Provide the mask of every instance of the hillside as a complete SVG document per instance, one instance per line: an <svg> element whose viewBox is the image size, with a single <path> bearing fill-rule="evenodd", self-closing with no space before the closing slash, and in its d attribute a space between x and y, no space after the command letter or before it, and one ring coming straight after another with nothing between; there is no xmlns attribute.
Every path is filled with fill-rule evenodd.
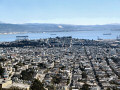
<svg viewBox="0 0 120 90"><path fill-rule="evenodd" d="M35 23L31 24L12 24L0 23L0 33L13 32L56 32L67 31L71 31L86 30L120 30L120 26L119 24L115 24L101 25L73 25L59 24L39 24Z"/></svg>

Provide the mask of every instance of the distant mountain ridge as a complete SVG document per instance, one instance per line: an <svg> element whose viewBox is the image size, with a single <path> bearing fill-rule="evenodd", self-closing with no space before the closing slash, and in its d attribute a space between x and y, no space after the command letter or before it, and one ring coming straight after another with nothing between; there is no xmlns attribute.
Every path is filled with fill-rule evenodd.
<svg viewBox="0 0 120 90"><path fill-rule="evenodd" d="M16 32L34 32L32 33L37 32L55 32L70 31L75 31L90 30L120 30L120 24L114 24L98 25L77 25L61 24L46 24L42 23L44 24L34 23L18 24L12 24L4 23L0 23L0 33Z"/></svg>

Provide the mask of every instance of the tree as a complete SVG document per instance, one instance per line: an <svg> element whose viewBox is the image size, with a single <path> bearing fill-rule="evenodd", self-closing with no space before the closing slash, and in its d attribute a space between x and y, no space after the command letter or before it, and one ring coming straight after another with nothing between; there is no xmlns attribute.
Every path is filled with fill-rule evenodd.
<svg viewBox="0 0 120 90"><path fill-rule="evenodd" d="M108 90L112 90L109 88L105 89Z"/></svg>
<svg viewBox="0 0 120 90"><path fill-rule="evenodd" d="M4 70L0 64L0 75L2 78L4 71Z"/></svg>
<svg viewBox="0 0 120 90"><path fill-rule="evenodd" d="M13 86L8 89L9 90L24 90L18 87Z"/></svg>
<svg viewBox="0 0 120 90"><path fill-rule="evenodd" d="M70 79L67 79L67 86L70 82Z"/></svg>
<svg viewBox="0 0 120 90"><path fill-rule="evenodd" d="M25 65L21 62L17 63L18 66L22 66Z"/></svg>
<svg viewBox="0 0 120 90"><path fill-rule="evenodd" d="M62 77L58 74L54 76L51 81L53 84L59 84L60 83L62 78L60 78Z"/></svg>
<svg viewBox="0 0 120 90"><path fill-rule="evenodd" d="M47 68L45 64L43 63L39 63L38 66L40 69L44 69Z"/></svg>
<svg viewBox="0 0 120 90"><path fill-rule="evenodd" d="M113 87L112 90L120 90L116 87Z"/></svg>
<svg viewBox="0 0 120 90"><path fill-rule="evenodd" d="M45 90L45 89L43 85L39 80L35 79L32 83L30 87L31 90Z"/></svg>
<svg viewBox="0 0 120 90"><path fill-rule="evenodd" d="M53 85L49 85L47 86L48 90L56 90L54 86Z"/></svg>
<svg viewBox="0 0 120 90"><path fill-rule="evenodd" d="M0 62L4 62L8 60L4 58L0 58Z"/></svg>
<svg viewBox="0 0 120 90"><path fill-rule="evenodd" d="M85 72L82 72L82 78L87 78L87 76Z"/></svg>
<svg viewBox="0 0 120 90"><path fill-rule="evenodd" d="M21 78L21 79L26 80L33 80L35 73L36 72L32 69L28 69L21 72L22 77Z"/></svg>
<svg viewBox="0 0 120 90"><path fill-rule="evenodd" d="M85 83L82 87L82 90L90 90L89 87L89 85Z"/></svg>
<svg viewBox="0 0 120 90"><path fill-rule="evenodd" d="M61 66L60 69L63 70L67 67L65 66Z"/></svg>

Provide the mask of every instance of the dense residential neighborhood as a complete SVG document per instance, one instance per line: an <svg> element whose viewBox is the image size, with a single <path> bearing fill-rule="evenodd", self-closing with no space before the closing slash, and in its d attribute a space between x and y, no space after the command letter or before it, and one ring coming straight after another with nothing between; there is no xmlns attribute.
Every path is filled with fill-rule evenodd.
<svg viewBox="0 0 120 90"><path fill-rule="evenodd" d="M34 40L19 40L12 42L4 42L0 43L0 88L4 90L15 90L15 88L19 88L21 90L31 90L29 89L36 90L120 90L120 40L95 40L77 39L70 37L55 37L57 38L53 38ZM36 88L37 87L36 83L40 83L39 89L34 89L36 84Z"/></svg>

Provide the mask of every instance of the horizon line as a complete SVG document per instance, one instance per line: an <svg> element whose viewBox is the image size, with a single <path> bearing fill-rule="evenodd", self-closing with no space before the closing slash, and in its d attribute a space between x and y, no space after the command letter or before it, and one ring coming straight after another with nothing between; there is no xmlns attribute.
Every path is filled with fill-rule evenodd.
<svg viewBox="0 0 120 90"><path fill-rule="evenodd" d="M35 22L31 23L33 22L23 23L13 23L1 22L0 20L0 24L22 24L20 25L25 24L52 24L65 25L84 25L82 26L91 25L89 26L98 25L120 25L120 23L112 23L100 24L73 24L61 23L43 23L45 22L41 23Z"/></svg>

